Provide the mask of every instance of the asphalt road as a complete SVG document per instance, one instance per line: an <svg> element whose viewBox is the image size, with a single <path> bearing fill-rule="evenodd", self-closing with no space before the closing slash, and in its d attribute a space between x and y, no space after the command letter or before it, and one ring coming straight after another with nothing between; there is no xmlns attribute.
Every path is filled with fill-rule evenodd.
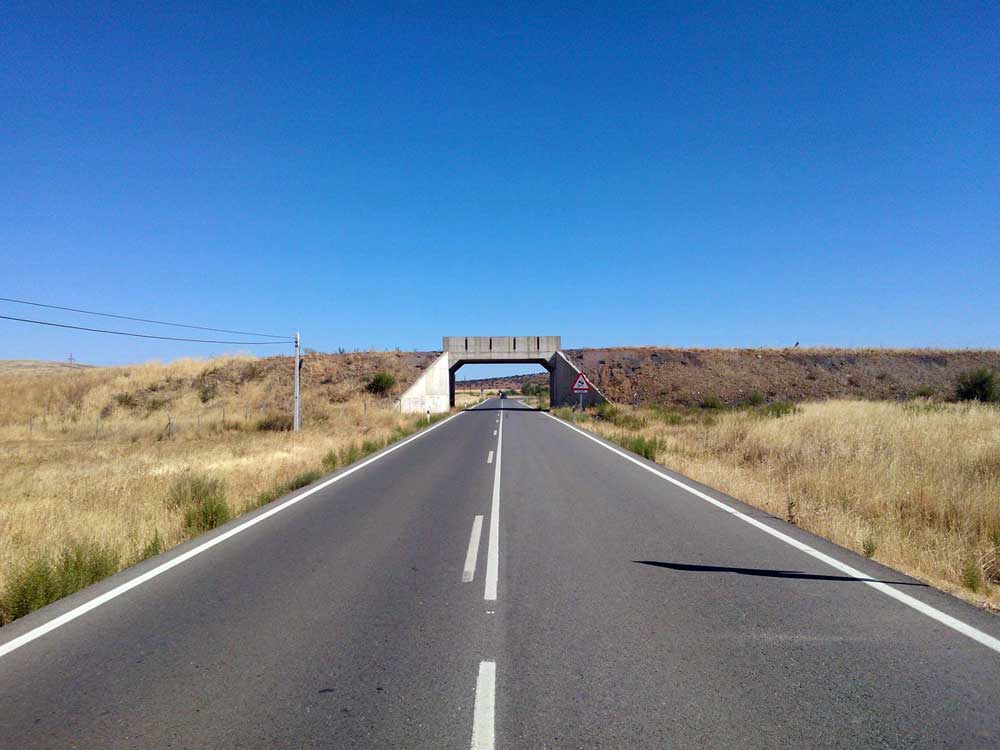
<svg viewBox="0 0 1000 750"><path fill-rule="evenodd" d="M1000 619L726 497L615 449L517 401L493 401L451 418L357 466L0 629L0 748L354 748L756 748L790 747L997 748L1000 742Z"/></svg>

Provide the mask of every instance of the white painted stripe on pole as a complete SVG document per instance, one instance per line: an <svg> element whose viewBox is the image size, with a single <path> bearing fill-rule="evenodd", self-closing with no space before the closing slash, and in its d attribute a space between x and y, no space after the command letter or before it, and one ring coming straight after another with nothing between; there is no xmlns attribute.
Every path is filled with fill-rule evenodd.
<svg viewBox="0 0 1000 750"><path fill-rule="evenodd" d="M488 454L487 462L488 464L492 464L493 463L494 451L490 450Z"/></svg>
<svg viewBox="0 0 1000 750"><path fill-rule="evenodd" d="M483 515L476 515L474 519L462 576L462 582L471 582L474 578L480 542L483 519Z"/></svg>
<svg viewBox="0 0 1000 750"><path fill-rule="evenodd" d="M495 465L494 482L492 495L486 577L484 599L489 600L497 600L498 567L500 483L501 475L502 447L502 424L501 422L495 457Z"/></svg>
<svg viewBox="0 0 1000 750"><path fill-rule="evenodd" d="M335 483L379 460L447 423L464 412L459 412L386 449L382 452L299 494L241 523L211 539L84 603L0 646L0 657L5 655L48 633L131 590L225 541Z"/></svg>
<svg viewBox="0 0 1000 750"><path fill-rule="evenodd" d="M473 728L471 746L471 750L493 750L495 743L494 735L495 715L495 682L496 666L494 661L481 661L479 668L476 689Z"/></svg>
<svg viewBox="0 0 1000 750"><path fill-rule="evenodd" d="M971 639L995 651L1000 653L1000 640L937 609L916 598L894 588L889 584L873 580L866 574L714 498L614 447L605 443L592 435L549 414L544 414L557 422L651 473L681 488L695 496L826 564L864 583L882 593Z"/></svg>

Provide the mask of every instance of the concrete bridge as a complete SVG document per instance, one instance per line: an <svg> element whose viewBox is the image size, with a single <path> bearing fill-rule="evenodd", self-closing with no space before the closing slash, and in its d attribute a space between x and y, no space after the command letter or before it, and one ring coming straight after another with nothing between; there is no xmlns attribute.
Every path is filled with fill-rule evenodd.
<svg viewBox="0 0 1000 750"><path fill-rule="evenodd" d="M410 413L443 412L454 406L456 372L463 366L469 364L538 364L549 372L550 403L553 407L578 403L580 397L572 392L572 387L581 371L561 352L561 336L445 336L443 340L443 352L401 397L401 411ZM584 405L590 405L606 401L603 395L592 385L590 393L584 394Z"/></svg>

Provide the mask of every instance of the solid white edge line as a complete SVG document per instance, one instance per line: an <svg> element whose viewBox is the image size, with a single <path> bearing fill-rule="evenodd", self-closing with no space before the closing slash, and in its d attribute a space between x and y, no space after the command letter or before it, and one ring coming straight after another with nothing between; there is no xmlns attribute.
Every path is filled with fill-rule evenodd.
<svg viewBox="0 0 1000 750"><path fill-rule="evenodd" d="M241 523L221 534L84 603L0 646L0 658L9 653L79 617L198 555L356 472L442 426L464 412L459 412L394 445L312 488Z"/></svg>
<svg viewBox="0 0 1000 750"><path fill-rule="evenodd" d="M494 452L495 451L491 450L488 453L487 464L492 464L493 462Z"/></svg>
<svg viewBox="0 0 1000 750"><path fill-rule="evenodd" d="M976 641L1000 654L1000 640L972 626L882 582L872 581L868 575L762 522L747 515L667 474L652 467L620 450L605 443L596 437L546 412L546 416L649 472L681 488L701 499L826 564L858 580L888 596L967 637Z"/></svg>
<svg viewBox="0 0 1000 750"><path fill-rule="evenodd" d="M497 597L498 573L499 521L500 488L502 453L502 433L503 423L501 422L496 450L495 459L494 481L492 494L486 576L485 584L484 599L494 601Z"/></svg>
<svg viewBox="0 0 1000 750"><path fill-rule="evenodd" d="M474 578L480 542L483 519L483 515L475 515L473 523L466 557L462 577L462 582L471 582Z"/></svg>
<svg viewBox="0 0 1000 750"><path fill-rule="evenodd" d="M494 661L480 661L476 689L471 750L493 750L494 746L495 704L495 684L496 666Z"/></svg>

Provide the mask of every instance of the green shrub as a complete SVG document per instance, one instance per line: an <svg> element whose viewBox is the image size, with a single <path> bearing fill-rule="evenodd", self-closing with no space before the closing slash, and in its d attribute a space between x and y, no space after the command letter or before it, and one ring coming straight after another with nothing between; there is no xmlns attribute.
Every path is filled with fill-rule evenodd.
<svg viewBox="0 0 1000 750"><path fill-rule="evenodd" d="M785 401L777 401L766 405L760 409L758 413L763 417L774 418L779 418L796 413L798 410L797 406L793 403Z"/></svg>
<svg viewBox="0 0 1000 750"><path fill-rule="evenodd" d="M683 421L683 416L676 411L664 409L665 408L657 406L653 408L653 415L659 420L671 425L680 425Z"/></svg>
<svg viewBox="0 0 1000 750"><path fill-rule="evenodd" d="M283 495L306 486L321 479L323 475L321 471L317 470L308 470L297 475L283 484L285 491Z"/></svg>
<svg viewBox="0 0 1000 750"><path fill-rule="evenodd" d="M947 411L948 405L942 402L924 399L912 399L902 404L902 408L907 411L916 414L938 413Z"/></svg>
<svg viewBox="0 0 1000 750"><path fill-rule="evenodd" d="M978 563L974 561L970 561L966 563L961 572L961 580L964 586L974 593L978 592L981 588L983 583L982 578L982 572Z"/></svg>
<svg viewBox="0 0 1000 750"><path fill-rule="evenodd" d="M639 429L646 425L645 420L621 409L622 408L607 402L598 405L593 409L592 414L593 418L609 422L619 427L627 429Z"/></svg>
<svg viewBox="0 0 1000 750"><path fill-rule="evenodd" d="M987 368L979 368L962 372L958 378L956 393L959 400L968 401L974 400L983 402L996 401L999 396L995 380L995 374Z"/></svg>
<svg viewBox="0 0 1000 750"><path fill-rule="evenodd" d="M655 460L657 450L659 445L657 440L648 438L641 436L635 436L622 434L619 438L617 442L630 451L650 460Z"/></svg>
<svg viewBox="0 0 1000 750"><path fill-rule="evenodd" d="M415 429L401 425L397 425L390 439L392 443L406 438L415 433Z"/></svg>
<svg viewBox="0 0 1000 750"><path fill-rule="evenodd" d="M153 537L144 547L140 555L140 560L145 560L155 556L163 552L165 547L161 538L156 530Z"/></svg>
<svg viewBox="0 0 1000 750"><path fill-rule="evenodd" d="M176 479L168 491L166 501L169 508L176 509L181 509L196 505L206 500L224 499L225 493L224 484L222 480L205 475L197 474L184 474Z"/></svg>
<svg viewBox="0 0 1000 750"><path fill-rule="evenodd" d="M384 396L388 394L396 384L396 378L391 373L383 372L377 372L369 381L365 387L368 392L375 395Z"/></svg>
<svg viewBox="0 0 1000 750"><path fill-rule="evenodd" d="M752 406L759 406L764 404L765 400L764 396L759 391L753 390L755 391L751 391L747 398L747 403Z"/></svg>
<svg viewBox="0 0 1000 750"><path fill-rule="evenodd" d="M705 409L721 409L724 405L721 399L715 395L706 395L702 400L700 406Z"/></svg>
<svg viewBox="0 0 1000 750"><path fill-rule="evenodd" d="M199 533L213 529L225 523L231 519L232 515L227 503L222 498L210 498L186 509L184 518L186 527L189 533L194 534Z"/></svg>
<svg viewBox="0 0 1000 750"><path fill-rule="evenodd" d="M522 395L529 396L536 396L540 397L548 394L548 387L538 383L532 383L528 382L523 385L521 389Z"/></svg>
<svg viewBox="0 0 1000 750"><path fill-rule="evenodd" d="M361 449L361 455L366 456L376 452L382 448L382 444L381 441L371 439L367 439L362 442Z"/></svg>
<svg viewBox="0 0 1000 750"><path fill-rule="evenodd" d="M934 388L927 386L922 386L909 394L909 399L932 399L936 397L937 393Z"/></svg>
<svg viewBox="0 0 1000 750"><path fill-rule="evenodd" d="M203 381L199 382L198 391L199 398L202 403L207 403L216 397L219 391L217 383L213 381Z"/></svg>
<svg viewBox="0 0 1000 750"><path fill-rule="evenodd" d="M345 466L357 461L362 455L360 450L355 443L352 443L341 450L341 464Z"/></svg>
<svg viewBox="0 0 1000 750"><path fill-rule="evenodd" d="M273 414L260 419L255 426L258 431L291 431L294 427L294 420L291 415L283 414Z"/></svg>
<svg viewBox="0 0 1000 750"><path fill-rule="evenodd" d="M133 408L138 404L133 394L127 392L123 392L114 395L113 400L119 406L125 408Z"/></svg>
<svg viewBox="0 0 1000 750"><path fill-rule="evenodd" d="M288 480L279 483L264 491L257 496L255 503L256 507L260 507L296 490L313 483L323 477L323 472L316 470L308 470L297 475ZM327 456L334 452L331 451Z"/></svg>
<svg viewBox="0 0 1000 750"><path fill-rule="evenodd" d="M145 402L146 417L164 408L167 404L167 400L162 398L150 398Z"/></svg>
<svg viewBox="0 0 1000 750"><path fill-rule="evenodd" d="M264 373L263 367L257 362L251 362L244 363L240 372L239 377L241 383L246 383L260 378Z"/></svg>
<svg viewBox="0 0 1000 750"><path fill-rule="evenodd" d="M608 402L598 404L593 410L592 416L596 419L613 422L619 413L618 407L613 404Z"/></svg>
<svg viewBox="0 0 1000 750"><path fill-rule="evenodd" d="M324 470L328 473L335 471L338 466L338 456L335 450L330 450L322 457L322 465Z"/></svg>
<svg viewBox="0 0 1000 750"><path fill-rule="evenodd" d="M865 557L872 558L876 552L877 544L874 538L868 535L863 542L863 548L862 550Z"/></svg>
<svg viewBox="0 0 1000 750"><path fill-rule="evenodd" d="M53 563L46 558L39 558L27 564L12 576L0 600L0 624L8 622L86 587L116 572L119 566L119 556L117 552L93 542L76 542L65 548Z"/></svg>
<svg viewBox="0 0 1000 750"><path fill-rule="evenodd" d="M221 480L204 475L188 474L177 479L168 492L166 500L168 507L183 510L185 525L189 533L194 534L212 529L230 520L232 514L226 502L224 484Z"/></svg>

